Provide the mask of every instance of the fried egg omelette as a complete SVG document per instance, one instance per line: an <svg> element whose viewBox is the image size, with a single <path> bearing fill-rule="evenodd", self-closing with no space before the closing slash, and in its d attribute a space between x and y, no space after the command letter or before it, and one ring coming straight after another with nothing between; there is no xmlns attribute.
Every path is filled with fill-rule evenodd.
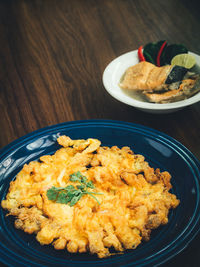
<svg viewBox="0 0 200 267"><path fill-rule="evenodd" d="M99 140L91 138L84 140L73 140L67 136L60 136L57 140L62 147L53 154L40 157L40 161L34 161L24 165L22 170L17 175L15 180L10 183L10 188L5 200L1 201L1 206L8 211L8 215L15 215L15 227L30 234L34 233L38 242L42 245L52 244L57 250L66 249L71 253L78 253L89 252L103 258L110 256L113 248L117 254L129 249L135 249L143 240L148 241L152 230L160 226L168 223L168 217L169 209L178 207L179 201L175 195L169 192L172 187L170 182L171 176L167 171L162 172L158 169L153 170L142 155L135 154L129 147L118 148L117 146L109 147L102 146ZM84 179L72 179L74 174L80 173ZM69 196L72 192L76 198L75 202ZM54 195L60 196L60 202ZM54 193L50 198L48 192Z"/></svg>

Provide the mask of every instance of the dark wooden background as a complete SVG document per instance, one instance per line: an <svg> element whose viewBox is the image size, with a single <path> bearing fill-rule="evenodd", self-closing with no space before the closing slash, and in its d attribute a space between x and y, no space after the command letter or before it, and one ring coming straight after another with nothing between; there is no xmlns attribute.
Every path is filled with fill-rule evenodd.
<svg viewBox="0 0 200 267"><path fill-rule="evenodd" d="M6 0L0 2L0 130L0 147L4 147L12 141L39 128L63 122L84 119L113 119L137 123L154 128L167 134L178 140L190 150L200 159L200 103L188 107L178 112L164 115L154 115L145 113L119 102L111 97L105 90L102 83L102 74L108 63L121 54L136 49L142 44L166 39L170 43L184 43L190 51L200 54L200 9L198 0L91 0ZM185 251L171 260L165 266L200 266L200 235L198 235Z"/></svg>

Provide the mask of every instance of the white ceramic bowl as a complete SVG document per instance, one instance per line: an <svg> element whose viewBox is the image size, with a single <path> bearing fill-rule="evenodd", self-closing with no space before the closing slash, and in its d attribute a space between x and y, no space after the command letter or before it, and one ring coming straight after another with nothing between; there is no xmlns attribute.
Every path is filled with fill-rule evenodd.
<svg viewBox="0 0 200 267"><path fill-rule="evenodd" d="M171 103L162 104L152 103L142 101L134 99L131 95L125 93L125 91L121 89L118 85L122 76L128 67L132 66L138 63L137 49L135 50L124 54L115 59L108 65L104 71L103 76L103 83L105 88L110 95L116 99L124 103L146 112L153 113L169 113L174 112L183 108L187 106L191 105L200 101L200 92L197 94L189 98L184 100ZM190 52L196 58L196 62L200 65L200 56L194 53Z"/></svg>

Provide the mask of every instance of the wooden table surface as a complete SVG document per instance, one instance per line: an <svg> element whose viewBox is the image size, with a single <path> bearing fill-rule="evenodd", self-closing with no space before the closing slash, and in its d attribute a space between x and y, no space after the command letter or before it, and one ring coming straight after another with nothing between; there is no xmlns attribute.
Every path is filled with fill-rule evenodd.
<svg viewBox="0 0 200 267"><path fill-rule="evenodd" d="M63 122L86 119L110 119L138 123L164 132L182 143L200 160L200 102L175 113L163 115L156 115L145 113L122 103L112 98L105 90L102 81L102 74L108 63L120 55L129 51L137 49L140 45L160 40L166 40L170 43L182 43L191 51L200 54L200 37L199 32L200 24L198 0L156 0L152 1L146 0L37 0L28 0L16 1L9 0L0 2L0 123L1 127L0 136L0 148L18 138L39 128ZM162 266L200 266L200 235L198 235L185 251Z"/></svg>

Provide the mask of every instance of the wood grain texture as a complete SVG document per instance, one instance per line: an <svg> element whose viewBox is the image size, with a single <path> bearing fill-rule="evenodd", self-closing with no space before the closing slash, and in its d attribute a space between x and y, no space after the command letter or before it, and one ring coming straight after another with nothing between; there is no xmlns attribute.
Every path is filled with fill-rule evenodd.
<svg viewBox="0 0 200 267"><path fill-rule="evenodd" d="M184 43L190 51L200 54L200 41L199 32L200 26L199 11L199 0L190 1L182 0L93 0L17 0L0 1L0 123L1 127L0 136L0 147L3 147L12 141L39 128L67 121L86 119L114 119L142 124L163 132L173 137L182 143L200 159L200 103L196 104L176 113L164 115L154 115L142 112L119 102L111 97L105 90L102 83L102 74L108 63L116 57L126 52L137 49L141 44L165 39L170 43ZM200 258L200 240L198 236L187 250L172 260L165 266L199 266Z"/></svg>

